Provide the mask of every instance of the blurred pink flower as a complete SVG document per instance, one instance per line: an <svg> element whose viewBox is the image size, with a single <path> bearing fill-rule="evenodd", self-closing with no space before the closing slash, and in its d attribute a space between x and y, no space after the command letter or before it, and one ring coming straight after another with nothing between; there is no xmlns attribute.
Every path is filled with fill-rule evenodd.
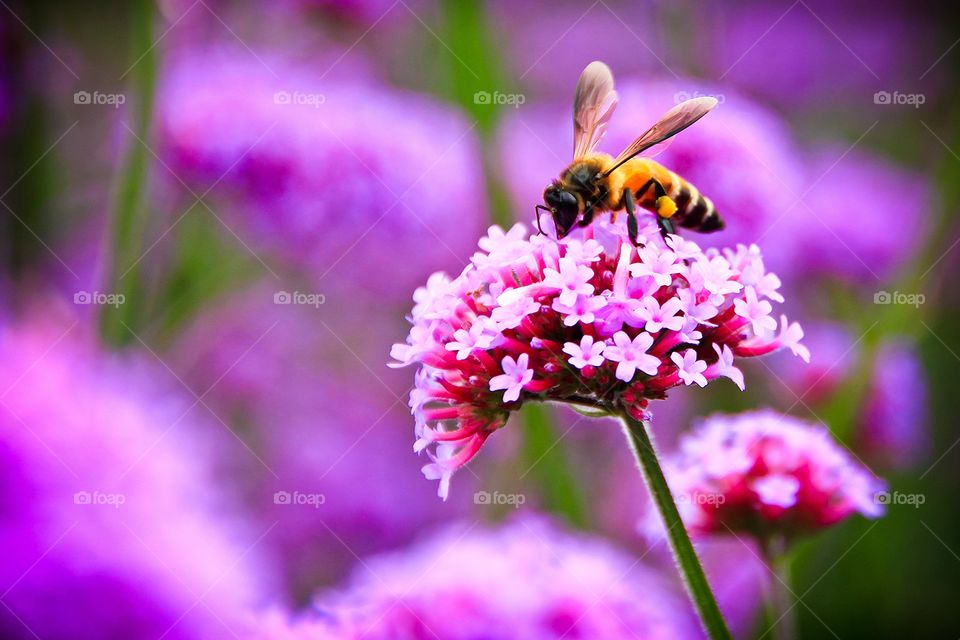
<svg viewBox="0 0 960 640"><path fill-rule="evenodd" d="M342 282L362 282L364 291L393 297L434 270L464 261L485 217L487 203L478 144L472 125L453 109L430 98L371 84L322 75L300 66L271 61L267 67L245 52L176 57L158 92L157 138L163 160L176 176L169 184L182 191L181 179L195 195L206 194L214 212L251 249L306 271L315 287L323 285L325 294Z"/></svg>
<svg viewBox="0 0 960 640"><path fill-rule="evenodd" d="M900 167L869 152L846 148L846 144L824 145L813 152L809 160L810 186L803 199L806 205L794 207L781 232L795 236L799 250L792 254L804 274L817 274L864 287L871 294L902 275L920 252L935 215L931 184L921 175ZM817 258L811 259L810 250L816 250Z"/></svg>
<svg viewBox="0 0 960 640"><path fill-rule="evenodd" d="M862 375L866 378L865 388L860 396L852 437L858 454L880 469L906 469L922 460L929 449L928 419L929 415L929 394L927 378L915 342L904 336L884 336L871 357L864 349L863 339L858 340L852 331L843 324L830 322L804 321L805 341L812 354L809 366L798 368L783 360L775 360L770 364L774 377L772 387L789 405L799 401L814 407L846 392L849 384L858 384L855 376ZM861 363L868 356L872 362Z"/></svg>
<svg viewBox="0 0 960 640"><path fill-rule="evenodd" d="M660 574L599 539L569 533L541 520L526 516L496 530L473 526L451 527L402 552L367 559L343 591L318 595L316 605L330 625L318 621L305 627L299 638L312 638L313 629L338 629L355 634L348 637L465 640L476 638L601 638L613 640L620 638L677 639L702 637L693 617L686 610L677 586L664 579Z"/></svg>
<svg viewBox="0 0 960 640"><path fill-rule="evenodd" d="M893 87L918 87L918 77L942 51L936 45L936 34L925 14L899 2L855 1L837 3L826 0L808 0L803 3L784 5L753 1L711 5L697 15L691 24L697 44L696 61L711 77L720 76L749 93L796 114L825 113L842 119L845 114L862 114L870 107L890 113L884 105L873 107L873 93ZM911 42L903 51L894 51L889 42ZM928 81L921 86L928 91L936 91L937 83ZM933 80L946 70L936 70L927 80ZM866 124L861 116L856 125Z"/></svg>
<svg viewBox="0 0 960 640"><path fill-rule="evenodd" d="M0 612L0 634L5 638L85 639L163 637L177 640L230 636L250 607L256 606L276 582L265 569L258 537L267 531L240 525L206 463L212 441L199 436L186 399L167 390L150 367L111 359L82 337L79 326L54 319L49 308L0 330L0 506L0 542L4 549L0 583L5 607Z"/></svg>
<svg viewBox="0 0 960 640"><path fill-rule="evenodd" d="M627 241L623 229L598 220L579 237L557 242L545 236L526 237L521 224L506 233L494 226L469 265L456 279L437 273L416 294L407 343L395 345L392 354L398 365L421 364L409 402L416 421L417 451L427 450L432 461L422 469L428 478L440 480L439 494L446 499L451 475L473 458L490 434L504 425L509 414L527 401L567 401L610 410L623 408L643 420L649 400L663 398L670 388L727 377L743 388L743 376L734 364L735 356L760 356L784 347L809 360L799 326L781 317L779 332L769 302L759 302L757 288L767 277L758 247L703 251L693 242L672 235L664 242L654 225L643 228L645 246L637 250ZM565 323L564 306L582 296L594 296L603 301L591 322ZM494 319L498 308L523 308L523 317L502 324ZM779 298L774 286L763 289L767 299ZM584 348L598 365L585 365ZM593 342L604 342L603 352L593 353ZM743 307L745 291L750 303Z"/></svg>
<svg viewBox="0 0 960 640"><path fill-rule="evenodd" d="M885 511L875 495L886 486L838 444L824 427L768 410L762 410L730 416L715 415L698 424L693 432L681 438L678 451L665 459L665 471L683 517L689 528L702 533L747 532L761 537L777 534L787 537L832 525L856 513L872 518L879 517ZM654 512L649 518L659 518Z"/></svg>
<svg viewBox="0 0 960 640"><path fill-rule="evenodd" d="M609 0L602 3L586 4L572 0L554 0L546 12L541 4L532 2L488 3L489 13L504 53L503 58L513 77L522 81L525 88L539 96L570 98L580 71L593 60L603 60L614 68L630 69L634 73L662 74L668 71L662 60L648 52L662 52L669 42L655 19L660 1L639 4L624 0Z"/></svg>
<svg viewBox="0 0 960 640"><path fill-rule="evenodd" d="M770 366L772 388L786 403L791 404L799 399L812 405L825 401L838 390L856 368L856 364L861 355L860 344L847 326L838 322L804 319L804 342L810 350L811 358L807 367L797 367L785 359L772 360Z"/></svg>
<svg viewBox="0 0 960 640"><path fill-rule="evenodd" d="M411 436L403 400L410 385L404 374L383 369L383 354L398 324L373 303L332 299L320 307L275 303L276 283L269 279L211 305L183 330L165 355L174 371L204 397L204 403L224 421L214 428L228 426L245 445L221 451L218 460L240 494L248 516L266 526L277 523L262 545L274 551L291 599L301 599L322 585L337 579L360 555L391 549L408 542L422 528L462 512L472 503L468 494L458 504L441 506L417 472L417 460L409 455ZM345 301L351 311L340 316Z"/></svg>
<svg viewBox="0 0 960 640"><path fill-rule="evenodd" d="M883 466L900 470L907 469L921 461L929 450L929 434L927 430L929 396L926 375L916 347L907 339L889 340L878 348L864 406L859 421L857 443L868 458Z"/></svg>

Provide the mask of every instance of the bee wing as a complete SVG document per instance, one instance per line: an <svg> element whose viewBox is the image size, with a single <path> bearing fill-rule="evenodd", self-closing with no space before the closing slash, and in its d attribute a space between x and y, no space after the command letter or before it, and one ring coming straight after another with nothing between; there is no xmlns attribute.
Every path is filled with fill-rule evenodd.
<svg viewBox="0 0 960 640"><path fill-rule="evenodd" d="M576 87L574 102L574 159L579 159L595 150L605 133L618 101L612 74L608 66L602 62L593 61L583 71Z"/></svg>
<svg viewBox="0 0 960 640"><path fill-rule="evenodd" d="M656 123L640 136L615 158L613 164L606 174L611 172L626 161L653 146L670 138L691 125L701 118L717 105L718 101L712 97L699 97L685 101L671 109Z"/></svg>

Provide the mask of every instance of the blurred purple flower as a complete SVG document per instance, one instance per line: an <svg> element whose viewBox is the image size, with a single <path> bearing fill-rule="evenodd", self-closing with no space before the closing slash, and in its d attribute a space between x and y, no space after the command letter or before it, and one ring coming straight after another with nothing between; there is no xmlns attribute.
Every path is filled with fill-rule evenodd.
<svg viewBox="0 0 960 640"><path fill-rule="evenodd" d="M628 69L632 72L662 75L670 70L656 54L664 50L664 33L655 23L656 8L649 3L632 3L627 0L610 0L606 2L589 4L559 0L551 3L548 11L539 3L520 2L506 3L489 3L489 11L499 40L504 46L503 60L509 67L512 77L517 78L538 97L571 99L575 84L582 69L593 60L602 60L616 69ZM527 95L528 102L535 96ZM563 136L567 141L572 134Z"/></svg>
<svg viewBox="0 0 960 640"><path fill-rule="evenodd" d="M804 322L804 342L811 354L809 366L797 367L787 359L771 359L770 367L773 378L771 383L775 392L782 396L789 405L798 400L814 405L828 399L852 374L861 355L860 345L848 327L840 322L821 321Z"/></svg>
<svg viewBox="0 0 960 640"><path fill-rule="evenodd" d="M484 530L475 525L450 528L403 552L367 559L343 591L317 596L316 605L325 616L336 621L335 627L368 638L441 638L452 640L479 638L637 638L701 638L695 619L687 613L679 589L654 571L601 540L567 533L544 521L527 516L495 530Z"/></svg>
<svg viewBox="0 0 960 640"><path fill-rule="evenodd" d="M361 283L365 291L394 297L435 269L464 260L485 216L487 204L478 145L471 125L451 108L426 97L307 72L301 67L272 61L266 66L247 55L210 53L201 58L186 54L173 64L159 91L157 136L165 163L199 196L211 189L216 214L255 250L266 249L282 261L307 270L315 286L334 286L330 281Z"/></svg>
<svg viewBox="0 0 960 640"><path fill-rule="evenodd" d="M929 447L927 425L929 397L926 376L914 343L905 338L886 337L878 347L869 369L867 387L857 410L856 431L853 435L857 453L880 468L906 469L923 459ZM814 406L827 402L837 393L842 393L852 376L860 375L860 363L865 354L861 343L846 325L833 322L804 322L805 342L811 353L811 361L808 367L795 367L785 359L772 360L771 368L780 384L773 383L774 390L786 392L781 394L788 404L803 403Z"/></svg>
<svg viewBox="0 0 960 640"><path fill-rule="evenodd" d="M897 2L830 2L826 0L810 0L792 5L751 2L711 5L698 14L691 28L699 45L694 63L714 77L721 77L759 97L792 111L828 109L832 106L853 107L859 112L873 108L873 92L916 86L918 77L941 52L935 49L929 26L924 24L924 14ZM900 51L889 46L891 42L911 43Z"/></svg>
<svg viewBox="0 0 960 640"><path fill-rule="evenodd" d="M225 453L219 461L236 477L250 515L265 525L279 523L263 543L276 551L291 595L301 598L336 577L360 555L390 549L406 542L423 527L461 512L472 496L464 495L460 505L442 509L430 486L422 482L416 459L410 455L412 443L404 395L410 384L405 377L384 367L384 353L396 320L372 308L359 323L352 314L337 322L337 300L320 307L274 303L275 285L271 279L213 305L182 333L164 357L251 450ZM351 301L355 314L362 307Z"/></svg>
<svg viewBox="0 0 960 640"><path fill-rule="evenodd" d="M731 246L736 243L760 242L772 267L790 276L790 262L783 253L790 246L790 238L776 233L783 216L801 190L803 171L788 129L776 115L725 88L705 86L694 81L646 81L628 77L617 84L620 101L601 147L615 155L677 102L698 95L715 95L723 102L706 117L651 153L658 161L690 181L713 200L728 226L722 234L695 236L703 246ZM543 190L571 160L572 144L571 103L567 99L551 104L526 106L507 115L500 136L504 174L518 210L527 211L542 200Z"/></svg>
<svg viewBox="0 0 960 640"><path fill-rule="evenodd" d="M876 355L865 404L861 414L857 437L858 445L868 458L890 468L902 470L918 463L927 453L929 446L927 429L928 407L928 392L925 372L915 346L907 340L892 340L880 346Z"/></svg>
<svg viewBox="0 0 960 640"><path fill-rule="evenodd" d="M374 26L392 13L408 16L405 8L394 0L286 0L289 5L299 8L319 11L332 17L345 19L363 24ZM413 4L420 4L414 0Z"/></svg>
<svg viewBox="0 0 960 640"><path fill-rule="evenodd" d="M5 607L0 611L0 634L5 638L81 639L162 637L174 639L222 637L230 632L273 583L259 563L258 531L248 530L227 513L215 480L203 464L207 442L197 437L181 396L163 390L146 367L111 360L78 336L78 326L52 319L49 306L20 323L0 329L0 433L0 536L5 558L0 568L0 582Z"/></svg>
<svg viewBox="0 0 960 640"><path fill-rule="evenodd" d="M789 222L783 226L783 232L796 238L799 246L793 257L802 273L823 275L867 287L872 291L899 276L919 252L934 215L932 186L920 175L901 168L875 155L840 145L829 145L816 150L809 161L809 190L803 198L805 205L794 207L789 213Z"/></svg>

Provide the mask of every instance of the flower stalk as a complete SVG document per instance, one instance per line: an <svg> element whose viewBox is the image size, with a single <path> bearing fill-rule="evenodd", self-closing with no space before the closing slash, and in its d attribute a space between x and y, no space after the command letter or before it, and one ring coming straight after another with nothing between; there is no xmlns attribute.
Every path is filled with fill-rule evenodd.
<svg viewBox="0 0 960 640"><path fill-rule="evenodd" d="M629 411L619 410L618 414L648 488L663 520L672 553L683 578L686 589L710 640L733 639L730 633L680 515L662 469L646 424L632 417Z"/></svg>
<svg viewBox="0 0 960 640"><path fill-rule="evenodd" d="M793 593L790 586L789 558L786 551L786 543L782 535L760 540L764 561L770 571L772 579L766 598L766 610L772 636L775 640L794 640L796 636L796 623L793 615Z"/></svg>

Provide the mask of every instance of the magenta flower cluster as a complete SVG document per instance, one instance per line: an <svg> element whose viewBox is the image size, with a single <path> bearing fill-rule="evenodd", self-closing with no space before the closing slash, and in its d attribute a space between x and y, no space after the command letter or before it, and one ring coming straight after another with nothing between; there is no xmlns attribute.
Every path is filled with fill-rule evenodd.
<svg viewBox="0 0 960 640"><path fill-rule="evenodd" d="M348 583L348 588L319 595L314 605L323 614L294 623L286 634L274 633L263 640L334 638L475 640L481 638L520 638L532 640L563 638L627 639L640 637L651 640L701 638L696 623L664 575L598 538L570 533L542 518L517 518L499 528L452 526L403 551L369 558Z"/></svg>
<svg viewBox="0 0 960 640"><path fill-rule="evenodd" d="M882 516L884 484L833 439L826 427L767 410L760 410L733 416L716 415L707 419L681 439L679 450L665 461L665 471L685 522L690 529L703 533L747 532L760 537L794 534L830 526L856 513L872 518Z"/></svg>
<svg viewBox="0 0 960 640"><path fill-rule="evenodd" d="M778 276L766 272L758 247L741 245L731 250L702 249L694 242L673 234L664 240L652 224L642 228L641 247L632 246L621 227L603 221L560 243L545 235L528 236L523 224L506 231L493 226L468 265L456 279L438 272L416 294L407 343L393 346L396 365L421 364L409 404L416 419L416 451L427 451L432 461L422 469L428 478L440 480L439 494L446 498L451 475L477 453L489 435L504 425L509 414L528 400L571 402L646 420L648 400L664 398L670 388L680 385L706 386L709 381L726 376L743 389L743 375L735 365L735 358L763 355L784 347L808 360L800 326L773 316L773 303L783 302Z"/></svg>

